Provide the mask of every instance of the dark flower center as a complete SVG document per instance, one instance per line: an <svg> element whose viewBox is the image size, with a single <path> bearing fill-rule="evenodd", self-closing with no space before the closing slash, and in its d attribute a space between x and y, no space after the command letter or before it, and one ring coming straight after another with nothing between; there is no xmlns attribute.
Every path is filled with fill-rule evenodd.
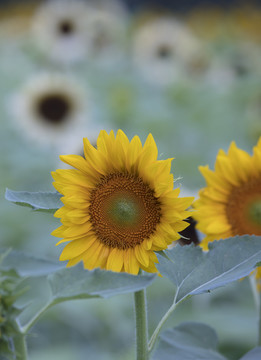
<svg viewBox="0 0 261 360"><path fill-rule="evenodd" d="M55 124L59 124L65 121L70 113L72 109L71 110L71 105L67 98L61 94L50 94L46 96L42 98L41 98L37 106L37 112L40 116L45 122Z"/></svg>
<svg viewBox="0 0 261 360"><path fill-rule="evenodd" d="M74 34L75 29L74 24L69 19L65 19L59 23L58 26L58 32L63 35L67 36L72 35L73 32Z"/></svg>
<svg viewBox="0 0 261 360"><path fill-rule="evenodd" d="M170 46L166 44L162 44L157 50L157 57L159 57L161 59L168 59L172 57L173 55L173 51L170 47Z"/></svg>

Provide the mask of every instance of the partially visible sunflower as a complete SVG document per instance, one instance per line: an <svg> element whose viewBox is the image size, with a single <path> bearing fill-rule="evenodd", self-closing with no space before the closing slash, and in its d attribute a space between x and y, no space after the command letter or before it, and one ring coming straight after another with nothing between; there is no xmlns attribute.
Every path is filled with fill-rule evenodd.
<svg viewBox="0 0 261 360"><path fill-rule="evenodd" d="M230 26L235 35L240 39L244 39L250 42L256 42L260 43L261 37L261 11L259 6L256 6L250 2L250 4L246 4L242 3L244 5L233 7L231 10L229 16Z"/></svg>
<svg viewBox="0 0 261 360"><path fill-rule="evenodd" d="M261 236L261 137L253 150L253 156L238 148L234 142L231 143L227 155L222 149L218 153L215 166L215 171L211 171L207 166L199 168L206 180L207 186L199 191L199 199L194 202L194 207L197 211L193 215L198 223L196 227L206 235L201 244L204 249L208 249L208 243L212 241L245 234ZM257 271L257 279L261 279L261 268L259 267Z"/></svg>
<svg viewBox="0 0 261 360"><path fill-rule="evenodd" d="M59 260L68 260L68 266L72 266L83 260L84 268L91 269L97 267L118 272L126 272L137 275L140 269L150 272L157 272L155 265L157 258L154 252L166 249L169 244L181 237L178 232L189 226L185 219L192 213L186 210L191 204L193 197L178 198L179 189L173 190L173 176L170 172L172 159L162 160L157 160L158 151L152 135L149 135L143 147L137 135L130 142L125 134L119 129L115 138L112 130L109 134L102 130L97 140L97 149L92 146L86 137L84 140L84 152L85 158L75 155L61 156L61 160L76 168L72 169L57 170L51 174L55 180L54 186L63 196L61 201L65 204L55 213L55 217L61 218L62 226L55 230L52 234L63 239L57 243L69 242L65 247Z"/></svg>
<svg viewBox="0 0 261 360"><path fill-rule="evenodd" d="M0 2L0 38L9 41L13 41L17 39L19 40L22 36L26 35L27 36L30 25L32 14L34 13L36 5L33 1L20 2L16 1L14 2Z"/></svg>

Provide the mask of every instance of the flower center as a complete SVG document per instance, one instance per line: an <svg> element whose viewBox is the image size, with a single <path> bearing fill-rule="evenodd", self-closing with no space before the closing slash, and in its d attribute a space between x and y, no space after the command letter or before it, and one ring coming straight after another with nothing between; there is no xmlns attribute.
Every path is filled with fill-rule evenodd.
<svg viewBox="0 0 261 360"><path fill-rule="evenodd" d="M236 187L231 191L226 208L226 212L227 218L230 224L232 229L233 235L241 235L248 234L261 235L261 178L254 178L246 183L240 186L241 187Z"/></svg>
<svg viewBox="0 0 261 360"><path fill-rule="evenodd" d="M259 198L259 200L252 202L254 203L249 204L249 210L248 212L249 216L249 220L253 222L254 224L260 226L261 228L261 198Z"/></svg>
<svg viewBox="0 0 261 360"><path fill-rule="evenodd" d="M161 214L161 210L159 200L154 196L154 192L148 185L144 183L142 179L127 173L113 173L106 176L102 177L101 181L91 193L89 212L92 225L98 239L104 244L113 248L123 249L132 248L141 243L152 235L156 229L157 224L160 222Z"/></svg>
<svg viewBox="0 0 261 360"><path fill-rule="evenodd" d="M58 32L63 35L68 36L70 36L74 31L74 26L72 22L68 19L69 20L65 19L59 23L58 26Z"/></svg>
<svg viewBox="0 0 261 360"><path fill-rule="evenodd" d="M162 44L157 50L157 56L162 59L168 59L172 57L173 55L173 50L166 44Z"/></svg>
<svg viewBox="0 0 261 360"><path fill-rule="evenodd" d="M71 105L67 98L61 94L49 94L40 99L40 100L37 106L37 111L43 120L49 123L55 124L59 124L65 121L71 111Z"/></svg>

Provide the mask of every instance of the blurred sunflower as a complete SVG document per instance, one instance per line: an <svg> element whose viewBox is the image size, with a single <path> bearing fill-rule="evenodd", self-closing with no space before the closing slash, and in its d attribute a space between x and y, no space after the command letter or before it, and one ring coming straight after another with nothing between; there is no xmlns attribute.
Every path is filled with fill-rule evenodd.
<svg viewBox="0 0 261 360"><path fill-rule="evenodd" d="M75 145L73 145L73 139L83 131L84 125L88 120L88 108L86 104L86 95L84 90L76 80L57 73L42 73L29 79L28 81L18 93L13 96L10 106L12 112L17 121L16 122L29 138L36 140L40 144L53 146L65 151L75 150ZM89 127L91 130L91 125L89 121Z"/></svg>
<svg viewBox="0 0 261 360"><path fill-rule="evenodd" d="M193 35L186 26L171 16L160 16L156 18L149 19L134 29L132 44L132 51L133 61L139 71L145 79L155 84L162 85L168 85L172 83L187 72L191 72L200 70L201 65L205 67L202 55L201 42L196 38Z"/></svg>
<svg viewBox="0 0 261 360"><path fill-rule="evenodd" d="M215 171L209 170L208 166L200 167L200 171L206 180L207 187L199 191L199 199L195 201L194 207L197 211L193 215L198 223L196 227L206 235L201 244L204 249L208 249L208 243L216 240L223 239L234 236L247 234L252 235L261 235L261 137L253 150L253 156L238 148L234 142L231 143L227 155L222 149L218 153L215 166ZM257 277L261 279L261 269L259 267Z"/></svg>
<svg viewBox="0 0 261 360"><path fill-rule="evenodd" d="M53 1L48 1L42 4L35 13L35 15L32 20L32 35L34 38L36 46L40 49L45 56L55 61L68 64L78 61L83 60L88 50L88 40L86 23L89 8L85 2L81 0L55 0Z"/></svg>
<svg viewBox="0 0 261 360"><path fill-rule="evenodd" d="M210 41L216 40L220 38L226 38L229 34L229 17L228 12L220 7L212 6L210 7L196 7L186 15L185 22L193 33L194 33L201 38Z"/></svg>
<svg viewBox="0 0 261 360"><path fill-rule="evenodd" d="M237 6L232 8L229 15L230 26L235 36L246 41L250 41L250 42L254 41L260 43L261 39L261 12L260 7L253 4L243 4L243 2L241 6Z"/></svg>
<svg viewBox="0 0 261 360"><path fill-rule="evenodd" d="M95 64L102 65L112 64L116 63L123 58L126 35L126 24L127 18L125 13L119 9L116 13L106 8L100 7L102 8L94 8L90 9L87 24L89 43L89 53L92 59L95 59Z"/></svg>
<svg viewBox="0 0 261 360"><path fill-rule="evenodd" d="M23 34L27 36L30 25L31 19L36 8L36 4L30 1L22 2L14 1L16 2L3 2L5 3L0 2L0 39L4 39L8 41L13 41L16 39L20 39Z"/></svg>
<svg viewBox="0 0 261 360"><path fill-rule="evenodd" d="M115 138L112 130L108 135L105 131L101 131L97 141L97 149L92 146L86 137L84 140L84 157L74 155L62 156L61 160L77 169L70 169L57 170L51 174L55 180L54 187L63 195L62 200L64 204L54 215L62 220L62 226L55 230L52 234L63 239L57 243L69 242L65 247L59 260L69 260L67 265L71 267L82 260L85 268L90 269L97 267L118 272L126 272L134 274L138 274L140 268L150 272L157 272L155 264L158 260L154 251L163 250L174 241L180 238L179 232L189 225L185 220L192 213L186 210L194 199L190 197L178 198L179 189L173 190L173 176L170 172L171 163L172 159L157 161L158 150L152 135L149 135L143 147L137 135L130 141L120 129Z"/></svg>

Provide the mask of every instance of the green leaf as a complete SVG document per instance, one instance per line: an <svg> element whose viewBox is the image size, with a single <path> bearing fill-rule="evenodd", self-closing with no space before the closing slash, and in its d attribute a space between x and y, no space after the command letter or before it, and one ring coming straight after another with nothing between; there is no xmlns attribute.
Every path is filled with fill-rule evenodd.
<svg viewBox="0 0 261 360"><path fill-rule="evenodd" d="M46 275L64 267L64 264L60 262L52 261L35 257L24 253L19 251L9 251L7 254L6 249L0 249L0 259L3 253L3 259L1 264L1 268L5 270L9 270L13 269L16 270L19 275L24 277L29 276L33 277L38 276Z"/></svg>
<svg viewBox="0 0 261 360"><path fill-rule="evenodd" d="M127 273L118 273L99 269L99 268L90 271L83 268L82 264L78 264L77 266L60 269L46 276L32 277L27 279L25 283L30 289L25 295L21 302L21 306L29 305L20 316L20 321L26 332L30 328L33 323L49 308L57 304L65 301L79 299L106 298L121 294L132 293L148 287L157 278L157 274L144 274L135 276Z"/></svg>
<svg viewBox="0 0 261 360"><path fill-rule="evenodd" d="M21 206L25 206L30 207L34 210L45 212L49 212L53 213L63 205L60 199L62 195L57 192L37 192L17 191L13 191L6 188L5 198L9 201Z"/></svg>
<svg viewBox="0 0 261 360"><path fill-rule="evenodd" d="M137 276L125 273L118 273L99 269L99 268L90 271L83 269L82 264L80 264L75 267L62 269L48 276L48 280L51 290L52 301L57 302L73 299L97 297L106 298L120 294L128 293L138 291L147 287L154 281L157 275L155 274L145 274Z"/></svg>
<svg viewBox="0 0 261 360"><path fill-rule="evenodd" d="M157 267L161 274L170 279L173 284L177 287L175 298L176 303L180 302L189 295L199 294L216 288L246 276L254 269L256 265L261 259L261 237L245 235L218 241L209 244L209 252L204 252L200 247L190 246L183 246L177 245L171 250L166 251L167 258L158 254L159 263Z"/></svg>
<svg viewBox="0 0 261 360"><path fill-rule="evenodd" d="M156 360L160 359L163 360L174 360L193 360L197 359L204 360L226 360L223 356L216 351L218 340L215 331L207 325L199 323L187 322L188 323L183 323L176 327L176 328L164 331L160 336L160 340L157 348L152 358Z"/></svg>
<svg viewBox="0 0 261 360"><path fill-rule="evenodd" d="M241 358L239 359L242 360L260 360L261 358L261 347L257 347L253 349L246 354Z"/></svg>

